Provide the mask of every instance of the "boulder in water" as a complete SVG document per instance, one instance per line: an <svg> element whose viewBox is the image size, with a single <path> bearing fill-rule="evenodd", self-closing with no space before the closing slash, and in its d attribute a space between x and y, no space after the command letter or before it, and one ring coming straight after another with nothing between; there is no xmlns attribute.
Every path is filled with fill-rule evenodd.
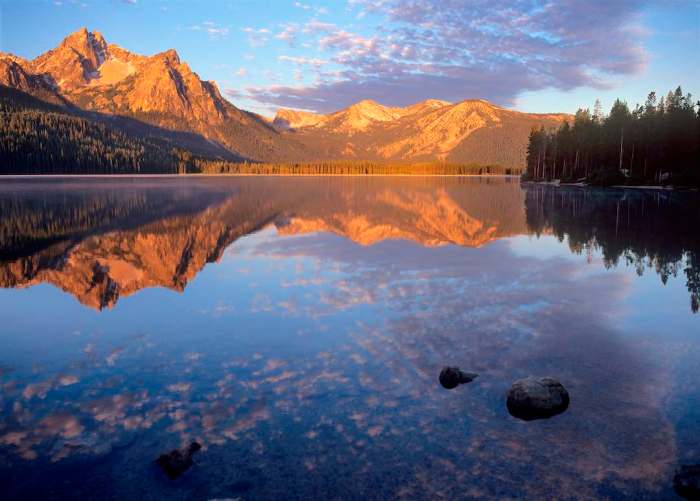
<svg viewBox="0 0 700 501"><path fill-rule="evenodd" d="M528 421L538 419L549 418L565 411L568 407L570 399L568 392L559 381L549 377L531 377L515 381L508 392L507 399L507 408L511 415L517 418Z"/></svg>
<svg viewBox="0 0 700 501"><path fill-rule="evenodd" d="M447 389L453 389L459 385L471 382L479 375L477 374L465 372L456 367L444 367L440 373L439 378L440 384Z"/></svg>
<svg viewBox="0 0 700 501"><path fill-rule="evenodd" d="M700 499L700 465L684 465L677 470L674 479L674 489L677 494L685 499L694 500Z"/></svg>
<svg viewBox="0 0 700 501"><path fill-rule="evenodd" d="M176 479L193 465L192 456L201 449L201 445L194 440L190 445L182 449L175 449L166 454L162 454L156 461L156 462L170 479Z"/></svg>

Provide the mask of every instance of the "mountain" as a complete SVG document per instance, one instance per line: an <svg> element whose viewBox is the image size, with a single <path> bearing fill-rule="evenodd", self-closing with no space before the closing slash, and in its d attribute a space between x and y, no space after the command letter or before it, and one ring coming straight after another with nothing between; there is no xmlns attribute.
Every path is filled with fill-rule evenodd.
<svg viewBox="0 0 700 501"><path fill-rule="evenodd" d="M6 105L3 120L7 125L4 131L6 142L0 145L2 167L23 165L24 171L33 172L43 163L59 158L67 167L74 161L87 165L103 151L112 151L107 172L174 172L184 157L195 155L208 159L230 161L299 162L315 160L361 160L403 162L441 161L498 165L519 169L524 165L528 135L532 127L555 127L570 116L525 114L505 109L482 100L470 100L454 103L431 99L405 107L389 107L368 99L330 114L281 109L272 121L238 108L223 98L216 84L202 79L171 49L149 56L134 53L107 41L102 34L84 28L67 36L58 46L31 60L0 52L0 81L2 100L15 99L7 87L61 108L51 110L55 115L47 117L37 110L42 106L32 102L29 110ZM58 123L64 128L63 137L49 143L31 131L37 129L51 136L50 129ZM85 127L91 130L91 141L81 141L73 132ZM76 117L84 121L99 122L99 128L75 122ZM94 172L104 172L101 162L95 162ZM16 142L17 124L21 124L22 137ZM119 146L109 144L110 138L118 138ZM128 167L114 166L127 158ZM83 151L81 158L73 156L75 151ZM144 148L152 150L153 154L143 155ZM129 155L120 154L128 144ZM34 159L27 163L21 159L30 156ZM139 145L142 140L156 144Z"/></svg>
<svg viewBox="0 0 700 501"><path fill-rule="evenodd" d="M556 127L571 116L563 114L537 115L508 110L482 100L468 100L453 104L438 100L428 100L405 107L388 107L371 100L365 100L339 111L326 115L280 109L273 122L284 134L291 135L322 158L335 158L402 161L424 161L437 160L465 163L499 164L508 167L522 167L525 161L528 136L532 127Z"/></svg>
<svg viewBox="0 0 700 501"><path fill-rule="evenodd" d="M174 131L151 125L129 117L85 111L63 104L54 104L37 98L23 91L0 84L0 174L78 174L101 173L107 174L168 173L182 172L186 168L184 162L188 156L194 154L209 158L241 160L222 146L210 141L198 134Z"/></svg>
<svg viewBox="0 0 700 501"><path fill-rule="evenodd" d="M96 111L104 114L128 117L169 130L200 134L209 141L222 146L236 157L259 160L280 160L305 157L304 149L295 140L283 136L257 115L239 109L222 97L215 83L200 79L173 49L150 56L139 55L107 42L101 34L84 28L69 35L55 48L31 60L0 52L0 84L26 92L38 98L55 103L63 103L84 110Z"/></svg>

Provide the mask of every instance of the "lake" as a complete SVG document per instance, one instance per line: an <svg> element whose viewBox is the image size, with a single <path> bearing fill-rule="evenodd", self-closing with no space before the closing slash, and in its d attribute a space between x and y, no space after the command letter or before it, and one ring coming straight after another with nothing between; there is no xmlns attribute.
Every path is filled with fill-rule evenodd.
<svg viewBox="0 0 700 501"><path fill-rule="evenodd" d="M697 193L522 185L516 178L404 177L191 177L187 178L9 178L0 180L0 482L3 499L215 499L343 499L520 497L674 499L673 474L679 465L700 463L700 198ZM546 420L522 421L509 415L504 399L512 382L530 375L556 377L568 390L572 400L566 412ZM176 480L168 479L153 461L161 454L196 440L202 445L191 468ZM473 382L446 391L437 376L446 364L480 374Z"/></svg>

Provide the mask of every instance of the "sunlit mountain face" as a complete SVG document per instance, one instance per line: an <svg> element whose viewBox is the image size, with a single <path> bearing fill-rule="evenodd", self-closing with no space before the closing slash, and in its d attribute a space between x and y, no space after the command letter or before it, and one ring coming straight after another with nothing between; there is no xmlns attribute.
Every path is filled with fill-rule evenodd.
<svg viewBox="0 0 700 501"><path fill-rule="evenodd" d="M12 179L0 185L0 301L4 323L0 333L0 479L10 498L35 497L49 490L54 497L144 498L280 498L343 497L394 498L477 497L672 498L674 469L695 459L700 443L696 426L700 351L698 304L699 201L695 193L523 185L509 178L391 177L226 178ZM572 395L568 411L545 421L523 422L508 414L504 397L512 381L529 375L557 377ZM195 441L203 445L191 469L171 482L153 462L160 454ZM449 391L440 386L437 374L448 364L479 374L477 380Z"/></svg>

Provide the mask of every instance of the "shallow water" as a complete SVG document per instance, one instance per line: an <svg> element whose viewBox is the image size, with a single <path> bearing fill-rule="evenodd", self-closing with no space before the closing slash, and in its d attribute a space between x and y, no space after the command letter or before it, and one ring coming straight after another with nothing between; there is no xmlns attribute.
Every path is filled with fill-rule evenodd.
<svg viewBox="0 0 700 501"><path fill-rule="evenodd" d="M700 463L700 315L696 314L700 287L700 204L697 193L522 186L510 178L204 178L78 179L0 180L0 487L3 498L258 499L496 497L673 499L672 476L677 465ZM508 415L504 396L513 380L530 375L558 377L572 396L567 412L547 420L523 422ZM159 454L196 440L203 445L192 468L171 482L152 462ZM449 391L439 387L438 373L445 364L481 374L474 382Z"/></svg>

